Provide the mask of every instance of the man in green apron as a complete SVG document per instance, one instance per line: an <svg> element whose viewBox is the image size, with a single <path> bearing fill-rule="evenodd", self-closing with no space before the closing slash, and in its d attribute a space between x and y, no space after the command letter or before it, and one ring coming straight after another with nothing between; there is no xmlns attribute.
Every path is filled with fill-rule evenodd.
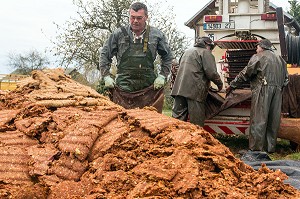
<svg viewBox="0 0 300 199"><path fill-rule="evenodd" d="M142 108L146 106L153 106L160 112L162 112L163 100L163 90L167 77L170 72L170 68L172 63L173 57L165 35L158 29L147 24L148 15L147 6L139 1L131 5L129 10L130 18L130 24L126 26L123 26L114 31L106 42L101 51L99 69L105 82L105 87L110 88L112 92L112 101L126 108ZM117 59L117 71L115 79L112 77L109 71L114 55ZM158 53L161 59L161 69L157 75L153 65Z"/></svg>

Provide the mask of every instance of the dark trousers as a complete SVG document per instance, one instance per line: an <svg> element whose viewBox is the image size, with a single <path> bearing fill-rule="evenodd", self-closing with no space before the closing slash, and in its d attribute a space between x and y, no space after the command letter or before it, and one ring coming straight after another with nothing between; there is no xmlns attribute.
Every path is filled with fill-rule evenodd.
<svg viewBox="0 0 300 199"><path fill-rule="evenodd" d="M275 152L276 143L277 141L277 137L280 125L281 117L282 93L282 89L275 86L263 86L259 88L252 91L251 119L249 137L249 148L252 150L264 151L271 152Z"/></svg>
<svg viewBox="0 0 300 199"><path fill-rule="evenodd" d="M205 116L205 105L204 103L193 100L180 96L175 96L172 111L172 117L184 121L188 121L188 118L191 123L198 125L202 127L204 126Z"/></svg>

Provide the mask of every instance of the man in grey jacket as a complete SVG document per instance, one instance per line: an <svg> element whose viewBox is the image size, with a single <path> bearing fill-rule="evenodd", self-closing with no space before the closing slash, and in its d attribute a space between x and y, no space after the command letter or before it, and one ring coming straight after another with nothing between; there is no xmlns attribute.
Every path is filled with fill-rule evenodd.
<svg viewBox="0 0 300 199"><path fill-rule="evenodd" d="M105 87L112 89L112 100L116 103L128 108L141 108L145 106L155 106L161 113L163 102L163 88L166 82L166 78L170 72L170 68L172 63L173 57L165 35L158 29L147 24L148 14L147 6L144 3L136 2L130 6L129 13L129 18L130 24L119 28L114 31L106 42L101 51L99 69L105 82ZM117 59L117 73L115 79L109 72L114 55ZM157 74L155 70L154 64L157 54L159 54L161 59L161 70Z"/></svg>
<svg viewBox="0 0 300 199"><path fill-rule="evenodd" d="M205 103L210 85L211 81L215 83L220 91L223 86L221 79L217 71L215 59L211 51L214 46L212 40L207 37L202 37L197 39L193 47L187 50L182 56L179 61L179 69L170 95L174 97L174 102L172 110L172 117L185 121L189 120L190 122L198 125L203 127L205 118Z"/></svg>
<svg viewBox="0 0 300 199"><path fill-rule="evenodd" d="M227 94L246 81L250 81L250 85L252 94L251 103L250 123L249 140L249 148L253 151L258 151L275 152L278 131L280 126L282 98L282 88L288 84L288 75L286 63L282 57L275 54L272 50L272 43L267 39L263 39L258 43L256 52L258 54L253 55L249 61L247 66L236 76L234 80L230 82L230 86L226 90Z"/></svg>

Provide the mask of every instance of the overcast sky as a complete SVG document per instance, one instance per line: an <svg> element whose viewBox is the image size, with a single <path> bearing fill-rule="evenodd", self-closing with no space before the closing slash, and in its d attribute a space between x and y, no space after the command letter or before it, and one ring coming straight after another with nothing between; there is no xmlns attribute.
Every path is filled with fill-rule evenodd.
<svg viewBox="0 0 300 199"><path fill-rule="evenodd" d="M50 40L54 38L57 34L55 25L52 22L62 25L68 20L76 15L76 7L72 4L72 0L0 0L0 31L1 29L0 38L0 74L6 74L13 71L7 66L8 58L8 54L11 53L23 54L31 50L37 50L42 53L46 48L51 48L51 44ZM176 15L176 21L178 28L188 36L192 38L195 35L193 30L184 25L184 23L194 16L199 10L209 2L209 0L197 0L177 1L167 0L167 4L174 6L174 12ZM288 6L288 0L271 0L274 4L287 10Z"/></svg>

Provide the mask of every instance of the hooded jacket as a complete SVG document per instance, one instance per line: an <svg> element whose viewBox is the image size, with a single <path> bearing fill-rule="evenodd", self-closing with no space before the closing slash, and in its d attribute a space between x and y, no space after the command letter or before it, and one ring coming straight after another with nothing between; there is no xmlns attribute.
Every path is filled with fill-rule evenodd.
<svg viewBox="0 0 300 199"><path fill-rule="evenodd" d="M286 66L286 62L284 61L282 57L275 55L275 53L270 50L264 50L263 52L253 55L249 61L248 65L242 70L230 84L231 87L235 88L242 84L242 83L246 81L250 81L251 91L261 86L276 86L282 88L288 84L288 74Z"/></svg>
<svg viewBox="0 0 300 199"><path fill-rule="evenodd" d="M193 47L187 50L182 56L179 61L180 64L177 76L175 80L173 88L171 92L171 96L175 97L176 96L182 96L194 100L201 102L205 102L206 98L207 98L208 90L210 86L210 81L214 82L220 88L223 84L219 75L217 71L215 59L213 55L210 50L206 49L204 42L197 45L197 47Z"/></svg>
<svg viewBox="0 0 300 199"><path fill-rule="evenodd" d="M230 84L231 87L235 88L245 81L250 81L251 91L252 91L250 120L249 143L250 150L255 150L271 152L275 151L277 136L280 124L282 97L282 88L288 84L288 74L285 62L282 57L278 56L270 50L265 50L252 56L248 64L236 77Z"/></svg>

